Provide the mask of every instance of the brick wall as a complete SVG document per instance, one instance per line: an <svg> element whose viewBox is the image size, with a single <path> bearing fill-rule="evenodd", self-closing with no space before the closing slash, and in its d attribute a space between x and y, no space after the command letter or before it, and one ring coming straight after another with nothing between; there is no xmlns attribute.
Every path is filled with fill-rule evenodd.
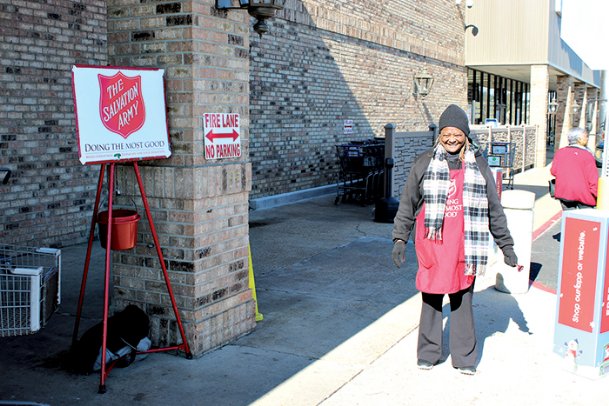
<svg viewBox="0 0 609 406"><path fill-rule="evenodd" d="M271 24L271 32L260 39L257 35L251 37L250 155L253 173L251 197L255 198L300 190L330 184L336 181L339 164L333 145L351 140L383 136L385 123L396 123L397 131L425 131L431 122L435 121L449 103L466 104L466 77L463 65L463 24L456 4L440 0L427 1L424 8L412 1L392 1L381 3L367 0L340 2L305 0L301 2L287 2L286 7ZM426 98L413 96L413 76L425 71L435 77L431 93ZM353 134L344 134L344 120L353 120Z"/></svg>
<svg viewBox="0 0 609 406"><path fill-rule="evenodd" d="M554 150L556 150L563 146L567 145L566 136L572 125L572 103L574 99L574 81L572 77L568 76L559 76L557 79L557 100L560 100L556 114L556 124ZM564 135L565 140L562 139Z"/></svg>
<svg viewBox="0 0 609 406"><path fill-rule="evenodd" d="M108 22L110 63L116 65L159 67L165 69L166 94L169 125L173 156L165 160L149 161L142 165L143 182L178 306L191 350L197 356L250 331L255 325L254 304L248 284L248 194L251 187L251 169L247 159L248 143L249 17L244 11L223 12L215 10L213 0L169 2L120 0L108 7ZM159 345L174 344L181 340L153 242L148 222L144 219L140 227L140 241L136 249L114 254L113 273L115 287L113 305L119 309L133 302L146 310L151 317L153 342ZM240 113L242 158L205 160L202 124L203 113L235 112ZM139 191L131 167L125 166L119 171L118 182L123 194L118 203L126 204L132 196L142 211Z"/></svg>
<svg viewBox="0 0 609 406"><path fill-rule="evenodd" d="M3 196L0 238L20 241L33 234L40 243L53 244L79 242L86 236L97 168L83 167L77 161L69 69L72 63L166 67L172 151L171 164L201 164L203 145L195 132L200 126L201 111L239 111L242 117L243 155L252 160L242 159L240 173L252 172L252 197L267 196L335 183L339 164L333 145L351 140L382 136L384 123L395 122L399 131L422 131L435 119L449 102L464 104L466 80L463 65L462 23L459 8L440 0L427 1L424 9L411 1L391 1L382 6L368 0L341 3L309 0L288 3L271 24L271 33L261 38L248 27L248 15L243 11L220 12L214 9L212 0L164 2L127 0L112 3L110 19L116 23L106 58L105 1L73 3L65 1L54 7L13 0L1 6L6 29L3 81L12 98L2 105L1 165L8 166L15 172L10 186L0 186ZM412 96L414 74L425 71L436 78L431 94L424 98ZM247 64L251 58L250 78L230 72L233 67ZM344 134L344 120L354 120L354 134ZM191 112L195 101L208 107ZM38 89L34 98L25 96L31 87ZM197 27L191 41L186 40L192 26ZM150 166L168 166L168 162L155 162ZM21 22L12 13L24 14ZM42 142L36 151L31 142ZM216 30L217 20L222 22L221 30Z"/></svg>
<svg viewBox="0 0 609 406"><path fill-rule="evenodd" d="M89 227L97 173L97 168L82 166L78 160L72 97L71 70L73 64L88 64L105 65L107 61L105 1L35 2L4 0L0 6L1 41L0 112L0 167L7 167L13 172L8 185L0 185L0 242L53 246L62 246L81 241L86 236Z"/></svg>

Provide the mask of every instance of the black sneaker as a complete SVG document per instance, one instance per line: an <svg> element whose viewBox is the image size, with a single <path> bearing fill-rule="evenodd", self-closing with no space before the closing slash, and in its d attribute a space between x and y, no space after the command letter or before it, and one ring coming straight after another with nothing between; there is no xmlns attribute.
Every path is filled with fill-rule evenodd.
<svg viewBox="0 0 609 406"><path fill-rule="evenodd" d="M433 368L434 364L428 361L419 359L417 362L417 365L419 369L424 370L430 370Z"/></svg>
<svg viewBox="0 0 609 406"><path fill-rule="evenodd" d="M472 366L473 367L455 367L460 373L465 375L469 375L471 376L476 374L476 368Z"/></svg>

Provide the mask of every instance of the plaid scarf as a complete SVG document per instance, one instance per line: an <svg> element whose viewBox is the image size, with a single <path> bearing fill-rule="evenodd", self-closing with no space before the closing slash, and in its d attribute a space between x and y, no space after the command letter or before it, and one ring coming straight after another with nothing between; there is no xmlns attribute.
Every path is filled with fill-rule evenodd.
<svg viewBox="0 0 609 406"><path fill-rule="evenodd" d="M486 183L477 165L474 152L470 148L465 152L464 167L465 167L463 193L464 229L465 275L484 275L488 259L489 232L488 223L488 202L486 194ZM450 174L446 156L447 152L442 145L438 144L434 150L432 159L425 173L423 180L423 198L425 202L425 238L432 240L442 240L442 228L447 197L450 180Z"/></svg>

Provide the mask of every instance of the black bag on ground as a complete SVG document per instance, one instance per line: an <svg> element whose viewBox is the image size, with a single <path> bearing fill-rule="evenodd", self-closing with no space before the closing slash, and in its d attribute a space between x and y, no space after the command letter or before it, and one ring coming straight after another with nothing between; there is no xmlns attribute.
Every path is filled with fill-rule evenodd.
<svg viewBox="0 0 609 406"><path fill-rule="evenodd" d="M149 319L146 313L138 307L134 305L128 305L125 309L108 318L108 324L106 345L108 350L115 353L127 345L134 349L131 354L131 361L133 360L138 343L149 334ZM87 374L92 372L102 344L103 324L100 322L86 331L70 351L70 359L71 369L75 372ZM123 365L128 365L130 361Z"/></svg>

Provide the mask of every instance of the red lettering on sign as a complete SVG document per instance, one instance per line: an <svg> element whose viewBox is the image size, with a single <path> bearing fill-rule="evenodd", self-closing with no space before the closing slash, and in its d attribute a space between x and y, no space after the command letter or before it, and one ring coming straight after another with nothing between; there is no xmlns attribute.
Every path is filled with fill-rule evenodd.
<svg viewBox="0 0 609 406"><path fill-rule="evenodd" d="M239 126L238 118L238 114L226 114L228 115L224 115L224 118L221 126L225 128L232 127L234 128Z"/></svg>
<svg viewBox="0 0 609 406"><path fill-rule="evenodd" d="M239 157L241 156L240 145L238 144L221 144L215 146L217 158L226 158Z"/></svg>
<svg viewBox="0 0 609 406"><path fill-rule="evenodd" d="M215 157L215 150L213 145L206 145L205 148L205 158L208 159L214 159Z"/></svg>
<svg viewBox="0 0 609 406"><path fill-rule="evenodd" d="M240 123L239 122L239 115L235 113L230 114L214 113L204 113L204 125L206 129L215 128L238 128Z"/></svg>

